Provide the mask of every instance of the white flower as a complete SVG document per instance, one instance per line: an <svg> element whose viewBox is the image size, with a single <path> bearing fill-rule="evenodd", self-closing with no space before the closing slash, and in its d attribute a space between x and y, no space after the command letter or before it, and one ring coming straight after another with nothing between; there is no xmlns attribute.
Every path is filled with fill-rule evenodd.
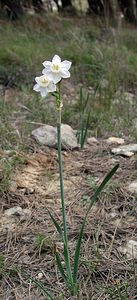
<svg viewBox="0 0 137 300"><path fill-rule="evenodd" d="M61 58L57 55L54 55L52 62L48 61L44 61L43 64L45 68L43 69L42 73L47 75L49 79L54 81L55 84L59 82L61 79L62 78L68 78L70 77L70 73L69 70L71 66L72 63L69 61L65 60L61 62Z"/></svg>
<svg viewBox="0 0 137 300"><path fill-rule="evenodd" d="M33 88L34 91L39 92L40 92L40 93L42 97L46 97L49 92L53 92L56 91L56 86L53 81L52 81L45 75L41 75L43 76L37 77L35 79L36 83Z"/></svg>

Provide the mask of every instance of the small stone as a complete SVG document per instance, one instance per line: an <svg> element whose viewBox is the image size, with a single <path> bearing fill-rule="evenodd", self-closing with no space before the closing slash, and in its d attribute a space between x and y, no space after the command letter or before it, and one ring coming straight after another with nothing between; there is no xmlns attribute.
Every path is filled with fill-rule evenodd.
<svg viewBox="0 0 137 300"><path fill-rule="evenodd" d="M134 181L128 185L127 190L132 193L137 193L137 181Z"/></svg>
<svg viewBox="0 0 137 300"><path fill-rule="evenodd" d="M35 191L36 190L32 187L28 187L30 188L26 188L25 193L26 195L33 194Z"/></svg>
<svg viewBox="0 0 137 300"><path fill-rule="evenodd" d="M131 240L129 240L125 246L126 247L119 247L118 250L122 253L126 255L127 255L128 258L137 259L137 241Z"/></svg>
<svg viewBox="0 0 137 300"><path fill-rule="evenodd" d="M109 137L106 141L106 142L112 144L110 143L115 143L121 145L125 143L124 139L116 137Z"/></svg>
<svg viewBox="0 0 137 300"><path fill-rule="evenodd" d="M37 279L39 279L39 280L43 278L43 273L41 271L39 274L38 272Z"/></svg>
<svg viewBox="0 0 137 300"><path fill-rule="evenodd" d="M116 211L113 211L109 213L110 220L111 219L112 219L116 217L117 215Z"/></svg>
<svg viewBox="0 0 137 300"><path fill-rule="evenodd" d="M137 144L131 144L127 145L119 146L118 148L114 148L110 151L114 154L117 155L121 155L129 157L133 156L135 152L136 154L137 150Z"/></svg>
<svg viewBox="0 0 137 300"><path fill-rule="evenodd" d="M6 209L4 213L4 215L8 216L17 215L21 216L22 214L22 208L19 206L15 207L13 207L9 209Z"/></svg>
<svg viewBox="0 0 137 300"><path fill-rule="evenodd" d="M91 145L95 143L99 144L99 141L94 137L91 137L87 138L87 143Z"/></svg>
<svg viewBox="0 0 137 300"><path fill-rule="evenodd" d="M114 148L111 150L112 154L125 156L126 157L130 157L134 155L134 153L129 151L125 151L121 149Z"/></svg>
<svg viewBox="0 0 137 300"><path fill-rule="evenodd" d="M11 208L5 210L4 215L10 217L14 215L21 217L21 220L24 220L24 216L25 217L31 213L32 212L28 209L23 209L19 206L15 206Z"/></svg>

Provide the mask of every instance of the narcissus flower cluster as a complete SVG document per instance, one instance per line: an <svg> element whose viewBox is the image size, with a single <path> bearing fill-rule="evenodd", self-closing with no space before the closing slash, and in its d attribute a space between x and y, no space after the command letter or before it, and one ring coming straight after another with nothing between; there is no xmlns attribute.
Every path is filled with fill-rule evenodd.
<svg viewBox="0 0 137 300"><path fill-rule="evenodd" d="M36 92L40 92L40 93L42 97L46 97L49 92L55 92L56 90L56 84L60 82L62 78L68 78L70 77L70 73L69 70L71 66L72 63L71 62L67 60L61 61L61 59L58 55L54 55L52 61L45 61L43 62L44 68L42 72L43 75L40 76L35 78L36 83L33 88Z"/></svg>

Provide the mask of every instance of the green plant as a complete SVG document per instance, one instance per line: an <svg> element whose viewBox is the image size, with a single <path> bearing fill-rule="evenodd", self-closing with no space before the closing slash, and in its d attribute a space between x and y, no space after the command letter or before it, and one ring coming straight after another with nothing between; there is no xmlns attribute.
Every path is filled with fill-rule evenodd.
<svg viewBox="0 0 137 300"><path fill-rule="evenodd" d="M87 96L83 95L83 89L81 86L80 91L79 104L80 114L78 128L76 136L77 136L77 141L80 146L80 147L82 150L85 144L88 132L88 130L90 126L91 121L92 107L91 103L89 103L90 97L94 103L96 96L100 84L99 81L95 87L94 91L92 95L90 95L90 92L87 92Z"/></svg>
<svg viewBox="0 0 137 300"><path fill-rule="evenodd" d="M111 300L115 300L117 296L117 299L120 300L128 300L130 299L128 289L129 286L127 281L122 282L121 283L119 279L114 280L115 283L113 285L109 286L108 286L104 289L106 289L106 293L109 295Z"/></svg>
<svg viewBox="0 0 137 300"><path fill-rule="evenodd" d="M41 248L41 247L45 240L45 235L40 233L36 236L35 244L37 249Z"/></svg>
<svg viewBox="0 0 137 300"><path fill-rule="evenodd" d="M54 251L54 244L51 238L52 237L47 236L46 238L44 234L38 233L36 237L35 243L35 247L38 251L39 255L40 256L42 252L47 253L53 253Z"/></svg>
<svg viewBox="0 0 137 300"><path fill-rule="evenodd" d="M61 200L62 216L63 230L58 221L54 217L49 210L49 214L56 228L63 243L64 249L63 253L64 255L65 269L64 269L60 255L57 250L55 252L57 265L63 280L70 292L71 296L76 296L78 292L78 273L80 254L81 247L84 230L86 223L87 218L90 211L93 205L102 191L105 186L118 169L118 164L110 171L102 182L97 189L90 201L89 205L82 223L81 227L77 241L75 253L74 257L73 268L71 262L71 258L69 250L69 245L67 228L66 211L64 192L63 178L62 159L61 134L61 118L62 106L63 106L61 98L61 77L66 78L70 77L69 69L72 64L68 61L61 62L60 56L56 55L53 58L52 62L45 61L44 64L45 69L43 71L43 75L36 78L36 83L33 89L37 92L40 92L43 97L46 96L48 92L52 93L56 100L57 116L57 130L58 152L59 166L60 184ZM82 123L82 136L80 140L81 142L81 147L83 147L87 133L88 122L83 133L83 122L81 119ZM83 101L82 90L81 88L81 94L80 98L82 110L83 113L88 101L88 94L86 100L83 107L82 99Z"/></svg>
<svg viewBox="0 0 137 300"><path fill-rule="evenodd" d="M86 120L86 123L85 120L85 111L87 107L89 99L89 91L87 94L86 99L83 99L83 90L81 86L80 91L80 113L79 124L76 136L77 136L77 141L80 146L80 147L82 150L86 141L87 134L89 125L90 117L91 110L89 110Z"/></svg>
<svg viewBox="0 0 137 300"><path fill-rule="evenodd" d="M8 152L7 150L7 157L5 152L5 158L4 156L1 160L1 165L0 176L1 180L0 187L0 191L4 191L7 190L10 184L11 178L12 173L14 169L20 165L24 164L24 163L26 160L25 156L19 155L18 153L9 150Z"/></svg>

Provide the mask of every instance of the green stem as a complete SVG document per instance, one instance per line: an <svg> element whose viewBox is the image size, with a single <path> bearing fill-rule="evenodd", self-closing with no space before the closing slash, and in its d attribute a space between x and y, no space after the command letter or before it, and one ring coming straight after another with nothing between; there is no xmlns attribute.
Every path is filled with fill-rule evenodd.
<svg viewBox="0 0 137 300"><path fill-rule="evenodd" d="M64 197L64 193L63 176L62 162L61 145L61 123L57 123L57 128L58 144L58 151L59 167L60 183L61 198L62 214L63 220L63 224L64 238L67 246L68 240L67 236L67 232L66 215L66 211ZM58 110L58 121L61 120L61 110Z"/></svg>
<svg viewBox="0 0 137 300"><path fill-rule="evenodd" d="M64 255L66 264L66 268L68 273L71 289L72 295L73 293L73 278L71 268L69 251L68 244L67 226L66 219L66 212L64 196L64 192L63 175L62 160L62 156L61 137L61 99L60 86L60 82L58 85L58 99L56 99L57 103L57 110L58 114L57 123L57 131L58 147L58 151L59 167L60 183L61 199L62 215L63 221L63 225L64 243L65 243L64 248Z"/></svg>

